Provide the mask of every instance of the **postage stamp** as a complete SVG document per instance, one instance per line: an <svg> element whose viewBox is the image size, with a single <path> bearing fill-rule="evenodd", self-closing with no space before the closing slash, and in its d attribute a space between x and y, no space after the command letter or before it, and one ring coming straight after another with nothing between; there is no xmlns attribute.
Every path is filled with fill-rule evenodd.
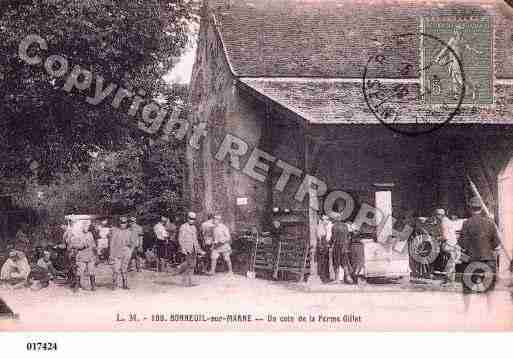
<svg viewBox="0 0 513 359"><path fill-rule="evenodd" d="M395 34L389 39L391 49L385 54L370 55L363 72L362 85L363 96L368 108L380 123L390 130L405 136L414 137L434 132L449 123L459 113L465 98L466 86L454 86L452 96L445 96L441 91L440 76L435 73L442 66L432 61L425 67L422 55L411 59L405 59L402 52L405 44L416 44L420 54L426 49L442 48L454 62L452 66L452 71L459 74L460 83L465 84L466 78L462 60L458 53L445 41L434 35L422 33L418 32ZM372 72L391 64L398 64L402 78L392 80L372 79ZM417 78L407 78L413 69L418 69ZM438 99L438 103L431 101L433 98ZM431 77L430 81L422 80ZM437 82L432 85L435 78Z"/></svg>
<svg viewBox="0 0 513 359"><path fill-rule="evenodd" d="M421 32L441 39L445 43L438 43L430 41L423 41L421 47L421 65L422 85L426 95L425 100L427 104L440 105L446 101L451 104L456 104L462 88L465 88L465 95L462 105L489 105L494 103L493 80L493 48L492 44L493 28L493 23L491 18L487 16L477 18L463 19L451 17L422 18L421 25Z"/></svg>

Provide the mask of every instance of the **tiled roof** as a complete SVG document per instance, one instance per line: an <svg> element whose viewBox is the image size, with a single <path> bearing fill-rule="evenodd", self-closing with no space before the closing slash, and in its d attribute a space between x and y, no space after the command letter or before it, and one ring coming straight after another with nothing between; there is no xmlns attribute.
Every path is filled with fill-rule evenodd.
<svg viewBox="0 0 513 359"><path fill-rule="evenodd" d="M291 78L239 78L240 82L245 86L287 109L296 113L307 121L314 124L376 124L380 123L370 110L364 98L361 81L354 81L331 79ZM476 109L468 106L462 107L461 114L456 115L451 123L513 124L513 80L509 83L502 83L495 86L496 98L496 105L486 108ZM445 121L448 110L435 110L422 106L417 99L415 87L419 85L411 81L405 84L409 90L407 95L401 99L392 97L385 105L389 104L399 105L400 116L396 119L396 123L433 123ZM398 83L383 81L383 86L390 91Z"/></svg>
<svg viewBox="0 0 513 359"><path fill-rule="evenodd" d="M410 43L397 44L392 42L393 35L418 31L419 18L423 16L470 16L495 15L496 36L495 40L496 76L501 77L513 77L513 25L511 10L502 0L365 0L209 0L231 64L236 76L278 77L360 77L364 65L371 56L391 50L402 54L396 57L416 64L417 47ZM400 77L398 63L390 63L371 70L371 77ZM405 77L416 76L413 68Z"/></svg>

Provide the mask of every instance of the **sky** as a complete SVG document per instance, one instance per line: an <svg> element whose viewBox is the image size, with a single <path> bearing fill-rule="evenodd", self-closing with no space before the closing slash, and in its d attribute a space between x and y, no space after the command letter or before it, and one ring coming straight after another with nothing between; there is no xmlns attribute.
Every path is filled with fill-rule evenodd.
<svg viewBox="0 0 513 359"><path fill-rule="evenodd" d="M196 51L196 45L194 44L188 48L174 68L164 76L164 80L170 84L174 83L187 84L190 82Z"/></svg>

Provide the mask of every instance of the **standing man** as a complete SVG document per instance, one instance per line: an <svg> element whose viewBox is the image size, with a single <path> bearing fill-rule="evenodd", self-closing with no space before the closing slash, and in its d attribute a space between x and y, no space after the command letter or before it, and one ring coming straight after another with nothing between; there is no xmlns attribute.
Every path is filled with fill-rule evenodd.
<svg viewBox="0 0 513 359"><path fill-rule="evenodd" d="M201 243L203 248L206 252L205 261L204 259L205 270L211 268L212 264L211 259L213 240L214 219L214 215L211 213L207 213L207 220L201 224L201 235L202 239Z"/></svg>
<svg viewBox="0 0 513 359"><path fill-rule="evenodd" d="M220 255L223 257L228 267L228 273L233 274L232 264L230 257L232 249L230 244L231 242L231 238L229 230L227 226L223 224L221 216L218 214L214 216L213 241L211 256L211 264L210 271L207 273L214 276L216 267L217 261Z"/></svg>
<svg viewBox="0 0 513 359"><path fill-rule="evenodd" d="M327 215L323 215L317 227L317 238L316 255L317 259L318 273L320 278L323 283L327 283L331 281L330 277L329 254L329 246L331 241L333 224L332 224ZM337 268L335 268L335 273L337 273Z"/></svg>
<svg viewBox="0 0 513 359"><path fill-rule="evenodd" d="M108 219L104 219L97 228L98 236L98 253L100 261L104 261L108 260L109 256L108 250L111 233L111 229L108 224Z"/></svg>
<svg viewBox="0 0 513 359"><path fill-rule="evenodd" d="M87 219L85 220L81 220L77 222L73 231L72 230L71 248L76 254L75 260L76 262L76 273L72 287L74 291L78 291L81 287L81 279L87 270L87 272L90 278L91 290L96 291L95 273L96 275L96 245L92 233L90 232L91 220Z"/></svg>
<svg viewBox="0 0 513 359"><path fill-rule="evenodd" d="M496 278L496 254L500 243L496 227L492 220L483 215L480 199L474 196L470 201L470 205L472 213L471 218L464 222L458 242L462 250L464 266L463 275L463 295L465 311L469 310L470 299L467 294L474 293L487 293L487 303L490 310L490 302L489 293L494 289Z"/></svg>
<svg viewBox="0 0 513 359"><path fill-rule="evenodd" d="M67 284L71 284L72 289L75 283L76 271L76 250L73 249L71 245L72 244L73 234L80 229L77 229L78 224L73 216L66 217L65 229L62 240L61 245L65 250L65 269L67 273Z"/></svg>
<svg viewBox="0 0 513 359"><path fill-rule="evenodd" d="M157 268L158 272L162 272L163 267L165 262L167 258L167 251L169 236L169 234L166 228L166 225L169 220L167 217L162 216L157 224L153 227L156 238L157 243L157 255L158 259Z"/></svg>
<svg viewBox="0 0 513 359"><path fill-rule="evenodd" d="M137 219L134 215L130 219L130 229L132 237L133 250L131 258L131 263L135 262L135 265L137 272L141 272L141 263L144 256L143 245L143 230L141 226L137 224Z"/></svg>
<svg viewBox="0 0 513 359"><path fill-rule="evenodd" d="M456 262L458 258L458 251L456 234L453 228L452 221L447 217L444 209L440 208L435 210L435 216L439 224L440 229L439 231L441 242L441 250L447 253L449 257L445 270L447 273L448 280L451 282L455 282L455 270Z"/></svg>
<svg viewBox="0 0 513 359"><path fill-rule="evenodd" d="M110 246L110 257L113 268L113 290L117 290L118 279L118 275L121 275L122 281L122 288L128 290L127 276L128 264L129 264L132 252L132 232L128 227L127 218L123 216L120 219L120 223L119 227L113 229Z"/></svg>
<svg viewBox="0 0 513 359"><path fill-rule="evenodd" d="M196 258L197 254L204 255L205 253L199 244L197 229L195 224L196 216L195 212L189 212L186 223L182 224L179 229L178 238L179 244L182 252L185 256L185 262L179 266L174 274L183 273L183 284L189 287L193 286L192 277L196 264Z"/></svg>
<svg viewBox="0 0 513 359"><path fill-rule="evenodd" d="M169 219L166 221L165 226L168 234L167 251L166 249L167 255L167 259L173 264L178 263L177 255L179 250L179 246L177 236L178 228L175 223L179 223L179 219L175 217L175 222L173 222Z"/></svg>
<svg viewBox="0 0 513 359"><path fill-rule="evenodd" d="M342 222L341 215L337 213L334 217L334 222L332 230L333 250L333 263L335 267L335 273L337 280L339 277L340 267L343 267L344 272L343 282L347 284L357 284L357 278L353 277L353 272L350 260L351 242L351 237L349 225L346 223Z"/></svg>

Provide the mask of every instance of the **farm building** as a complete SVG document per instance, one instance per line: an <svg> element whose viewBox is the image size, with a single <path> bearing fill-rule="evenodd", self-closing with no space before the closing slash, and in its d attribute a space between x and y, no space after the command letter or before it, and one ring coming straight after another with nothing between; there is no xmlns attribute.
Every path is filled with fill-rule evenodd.
<svg viewBox="0 0 513 359"><path fill-rule="evenodd" d="M305 213L305 240L311 239L320 214L325 210L323 201L332 191L345 191L356 201L352 219L364 203L374 206L386 214L400 219L408 213L426 217L439 207L460 218L467 216L467 201L473 195L469 180L473 181L502 230L505 246L511 251L513 243L513 9L502 1L432 1L246 0L211 0L204 3L195 64L191 81L192 123L206 125L207 132L198 148L188 147L190 207L205 216L209 212L221 212L232 230L255 226L263 231L270 226L274 207ZM393 116L385 115L367 92L373 83L390 90ZM438 58L427 76L426 55L435 54L459 60L460 71L451 70ZM447 103L436 102L435 83L452 91ZM418 93L426 81L431 81L429 107ZM311 188L311 176L323 182Z"/></svg>

